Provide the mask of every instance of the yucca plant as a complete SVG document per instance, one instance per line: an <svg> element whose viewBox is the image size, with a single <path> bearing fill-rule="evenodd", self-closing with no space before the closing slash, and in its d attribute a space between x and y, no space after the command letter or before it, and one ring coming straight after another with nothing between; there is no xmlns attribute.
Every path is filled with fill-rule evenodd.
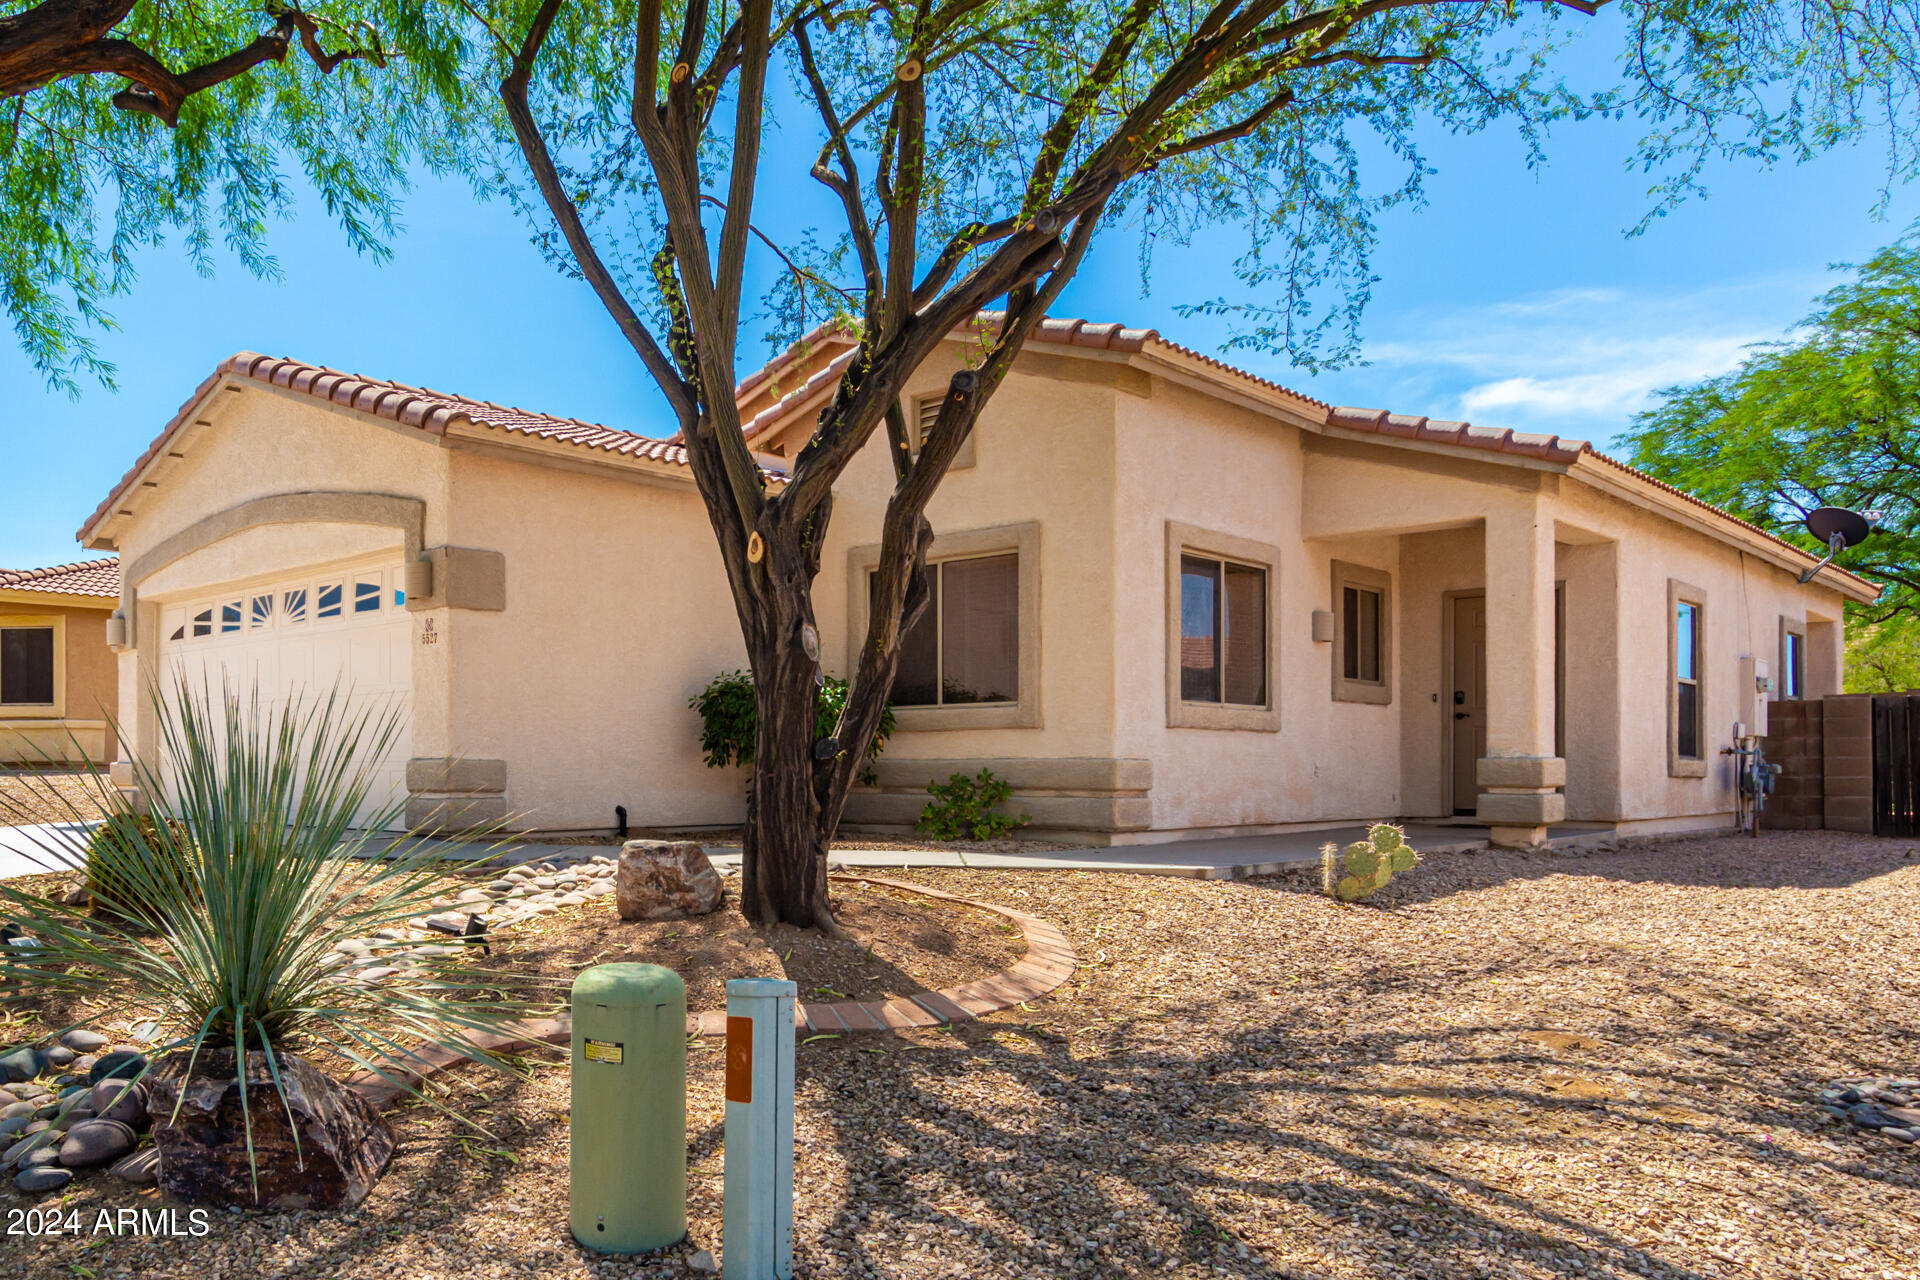
<svg viewBox="0 0 1920 1280"><path fill-rule="evenodd" d="M121 847L114 862L112 913L92 914L58 896L0 883L0 919L11 918L36 944L16 951L6 973L16 990L101 998L151 1013L163 1028L185 1081L226 1061L244 1082L250 1054L258 1054L299 1143L286 1085L290 1054L337 1073L368 1070L405 1089L410 1081L391 1061L425 1046L506 1068L469 1039L532 1012L525 993L506 990L501 973L473 969L465 953L410 955L406 965L379 982L351 981L339 943L420 918L445 889L444 866L432 846L399 829L405 797L377 795L378 766L401 741L403 715L394 705L353 706L345 690L279 702L225 688L217 695L176 675L170 696L153 695L162 759L135 761L132 769L148 810L144 818L111 790L106 819ZM83 870L89 837L85 813L70 808L74 821L41 828L34 857L49 870ZM256 1195L260 1184L253 1108L244 1083L239 1089L248 1163ZM43 805L60 800L51 787L38 788Z"/></svg>

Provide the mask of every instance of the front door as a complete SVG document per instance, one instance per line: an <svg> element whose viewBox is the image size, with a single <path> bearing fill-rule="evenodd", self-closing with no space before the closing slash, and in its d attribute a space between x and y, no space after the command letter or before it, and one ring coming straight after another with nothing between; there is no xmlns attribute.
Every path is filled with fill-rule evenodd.
<svg viewBox="0 0 1920 1280"><path fill-rule="evenodd" d="M1485 755L1487 740L1486 717L1485 598L1477 595L1454 597L1452 604L1451 664L1451 753L1452 807L1455 814L1474 814L1477 810L1476 762Z"/></svg>

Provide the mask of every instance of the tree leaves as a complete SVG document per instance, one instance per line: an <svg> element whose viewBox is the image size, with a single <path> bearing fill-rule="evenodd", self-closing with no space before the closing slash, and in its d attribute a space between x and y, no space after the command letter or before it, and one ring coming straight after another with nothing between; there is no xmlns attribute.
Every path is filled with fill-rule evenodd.
<svg viewBox="0 0 1920 1280"><path fill-rule="evenodd" d="M1818 506L1833 505L1880 512L1876 534L1838 559L1841 566L1887 584L1881 601L1857 611L1865 620L1920 616L1920 375L1920 232L1912 232L1856 269L1855 278L1827 293L1791 339L1761 347L1735 371L1692 387L1667 389L1660 404L1640 415L1627 438L1635 464L1819 555L1826 550L1803 529L1804 514ZM1884 632L1888 641L1913 634L1904 625Z"/></svg>

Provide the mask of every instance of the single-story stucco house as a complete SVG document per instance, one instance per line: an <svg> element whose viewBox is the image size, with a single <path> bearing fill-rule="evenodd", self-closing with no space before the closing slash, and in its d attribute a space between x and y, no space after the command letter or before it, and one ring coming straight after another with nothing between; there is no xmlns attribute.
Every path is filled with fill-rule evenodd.
<svg viewBox="0 0 1920 1280"><path fill-rule="evenodd" d="M118 560L112 558L33 569L0 570L0 765L89 764L105 768L118 751L109 720L119 714L118 663L108 645L107 623L121 596Z"/></svg>
<svg viewBox="0 0 1920 1280"><path fill-rule="evenodd" d="M1876 587L1835 567L1797 585L1812 556L1576 441L1327 405L1142 330L1057 319L1031 341L932 505L937 604L909 641L895 698L899 725L871 786L849 802L849 825L905 827L921 809L928 779L985 765L1012 782L1036 834L1107 844L1267 832L1380 818L1475 819L1522 843L1565 820L1646 833L1730 823L1736 723L1759 730L1769 696L1817 696L1841 690L1843 602L1873 599ZM606 830L622 805L638 827L694 828L740 821L740 777L703 767L689 696L745 659L716 549L681 447L670 441L246 353L208 376L80 531L83 543L122 557L121 717L135 753L155 746L141 671L223 672L285 691L348 676L359 695L404 701L411 740L387 765L416 819L511 819L528 831ZM816 600L826 669L843 675L866 622L867 575L892 472L879 437L843 476ZM852 349L846 337L821 331L742 383L738 397L771 483L804 441ZM910 387L910 423L969 359L978 338L959 331Z"/></svg>

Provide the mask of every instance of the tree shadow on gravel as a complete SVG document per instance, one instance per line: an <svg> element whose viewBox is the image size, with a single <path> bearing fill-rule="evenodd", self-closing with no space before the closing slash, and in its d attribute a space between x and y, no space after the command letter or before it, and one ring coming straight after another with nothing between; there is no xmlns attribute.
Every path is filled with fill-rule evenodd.
<svg viewBox="0 0 1920 1280"><path fill-rule="evenodd" d="M974 1024L888 1040L884 1057L844 1042L803 1052L799 1079L815 1110L831 1114L848 1187L818 1240L796 1233L816 1276L1225 1274L1293 1280L1332 1271L1441 1278L1523 1274L1690 1280L1723 1274L1717 1265L1656 1241L1664 1223L1580 1210L1576 1198L1535 1193L1524 1173L1507 1173L1499 1152L1526 1150L1582 1160L1604 1125L1631 1125L1661 1138L1709 1139L1740 1159L1814 1165L1740 1133L1730 1118L1597 1098L1573 1104L1543 1084L1480 1082L1439 1089L1379 1079L1402 1047L1413 1051L1407 1065L1491 1070L1529 1062L1529 1055L1490 1055L1473 1042L1493 1029L1475 1026L1350 1036L1300 1012L1247 1025L1207 1052L1189 1054L1166 1040L1166 1017L1146 1013L1101 1027L1098 1050L1041 1025ZM1245 1022L1246 1006L1218 1001L1183 1006L1178 1020L1203 1036L1216 1019ZM1804 1215L1804 1199L1787 1195L1770 1213ZM1910 1187L1912 1183L1855 1165L1844 1172ZM1542 1070L1568 1065L1544 1052L1531 1059ZM1071 1007L1050 1007L1048 1021L1072 1022ZM1752 1187L1728 1188L1730 1196L1765 1195Z"/></svg>

